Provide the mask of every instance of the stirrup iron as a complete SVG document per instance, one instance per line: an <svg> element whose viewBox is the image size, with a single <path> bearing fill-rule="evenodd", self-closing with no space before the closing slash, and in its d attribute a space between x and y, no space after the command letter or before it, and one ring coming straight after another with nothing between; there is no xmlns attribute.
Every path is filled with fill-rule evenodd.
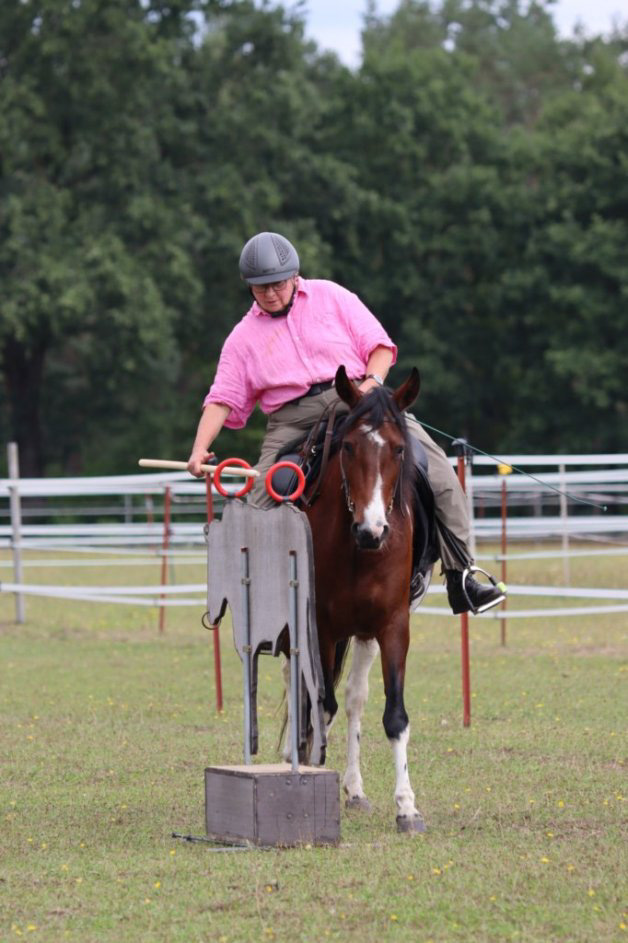
<svg viewBox="0 0 628 943"><path fill-rule="evenodd" d="M506 596L506 584L500 581L499 582L488 572L482 568L474 565L470 565L463 570L461 583L462 591L469 606L469 610L475 615L480 614L499 604L505 600ZM483 605L476 608L472 604L466 589L466 579L475 573L482 573L489 581L500 593L499 597L491 600Z"/></svg>

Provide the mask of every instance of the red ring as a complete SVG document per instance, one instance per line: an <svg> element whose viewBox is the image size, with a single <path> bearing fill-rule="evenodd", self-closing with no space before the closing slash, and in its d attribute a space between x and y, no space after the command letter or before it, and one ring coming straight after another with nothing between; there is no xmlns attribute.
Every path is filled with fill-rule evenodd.
<svg viewBox="0 0 628 943"><path fill-rule="evenodd" d="M230 458L219 463L213 474L213 482L216 489L223 497L227 498L234 497L238 498L243 496L249 492L253 486L253 477L249 477L242 489L234 494L229 494L222 485L220 479L222 472L227 466L237 466L249 469L251 468L250 464L244 460L239 458Z"/></svg>
<svg viewBox="0 0 628 943"><path fill-rule="evenodd" d="M265 479L265 484L268 494L277 502L295 501L300 497L303 492L306 483L305 476L301 468L293 462L287 461L281 461L274 464L269 470ZM273 474L281 468L289 468L296 473L298 481L297 487L291 495L284 496L277 493L273 487L272 482Z"/></svg>

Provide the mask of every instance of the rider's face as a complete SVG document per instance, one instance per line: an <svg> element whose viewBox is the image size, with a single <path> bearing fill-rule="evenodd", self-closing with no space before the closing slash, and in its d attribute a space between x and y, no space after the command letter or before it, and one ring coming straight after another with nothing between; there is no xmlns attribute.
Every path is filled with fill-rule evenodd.
<svg viewBox="0 0 628 943"><path fill-rule="evenodd" d="M282 310L290 302L296 281L295 277L264 285L252 285L251 288L256 301L263 310L271 313Z"/></svg>

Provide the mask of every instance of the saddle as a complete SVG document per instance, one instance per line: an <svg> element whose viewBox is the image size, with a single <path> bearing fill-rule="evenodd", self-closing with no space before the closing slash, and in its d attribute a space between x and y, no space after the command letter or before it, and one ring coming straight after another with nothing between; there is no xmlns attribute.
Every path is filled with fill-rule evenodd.
<svg viewBox="0 0 628 943"><path fill-rule="evenodd" d="M282 447L277 453L276 461L289 461L301 468L305 476L308 495L300 499L300 503L305 506L310 506L319 495L332 445L337 407L333 406L329 412L324 414L315 426L306 436L298 438ZM282 495L292 494L297 484L297 475L288 468L281 468L273 475L273 484L277 492ZM311 486L316 482L316 486L310 491Z"/></svg>
<svg viewBox="0 0 628 943"><path fill-rule="evenodd" d="M434 497L428 477L428 465L427 454L422 444L412 437L408 437L413 459L414 470L413 533L413 569L410 592L410 608L414 609L423 597L429 585L432 567L439 557ZM306 478L307 497L302 497L299 503L303 506L310 506L319 495L333 441L335 408L329 414L325 414L311 432L304 437L296 439L282 447L277 454L276 460L293 462L301 468ZM296 475L288 468L283 468L274 473L273 485L278 494L289 495L295 490L297 483Z"/></svg>

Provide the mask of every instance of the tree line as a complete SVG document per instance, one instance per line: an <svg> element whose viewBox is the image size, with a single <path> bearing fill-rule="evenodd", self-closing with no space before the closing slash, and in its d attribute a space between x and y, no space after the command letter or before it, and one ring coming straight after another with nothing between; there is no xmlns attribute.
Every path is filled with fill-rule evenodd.
<svg viewBox="0 0 628 943"><path fill-rule="evenodd" d="M617 28L611 37L560 37L545 3L516 0L402 0L393 16L381 17L371 2L364 17L362 65L353 71L306 38L303 9L235 0L4 0L0 8L0 349L3 384L0 424L3 439L19 441L23 475L130 472L141 454L185 458L224 338L250 304L236 267L241 246L257 230L284 232L298 247L304 276L333 278L359 294L400 346L393 382L416 364L423 378L416 416L491 451L627 451L628 289L628 30ZM220 450L254 459L264 420L258 412L246 430L221 435Z"/></svg>

